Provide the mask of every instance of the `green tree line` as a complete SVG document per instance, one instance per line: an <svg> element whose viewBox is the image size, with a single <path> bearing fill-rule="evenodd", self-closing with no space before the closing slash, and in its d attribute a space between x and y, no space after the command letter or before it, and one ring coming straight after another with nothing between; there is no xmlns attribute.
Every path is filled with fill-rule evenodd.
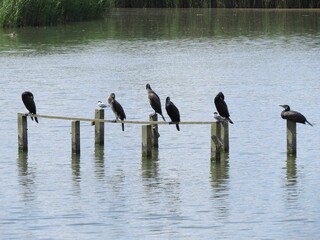
<svg viewBox="0 0 320 240"><path fill-rule="evenodd" d="M4 27L13 27L34 26L55 25L61 23L72 21L81 21L95 18L102 17L105 13L113 4L113 0L0 0L0 24Z"/></svg>

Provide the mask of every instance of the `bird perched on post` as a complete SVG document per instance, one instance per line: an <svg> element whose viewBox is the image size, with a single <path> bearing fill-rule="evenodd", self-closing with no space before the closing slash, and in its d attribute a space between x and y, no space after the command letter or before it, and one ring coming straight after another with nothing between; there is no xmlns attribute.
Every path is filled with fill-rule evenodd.
<svg viewBox="0 0 320 240"><path fill-rule="evenodd" d="M98 107L102 109L107 107L109 106L101 101L98 101L97 104Z"/></svg>
<svg viewBox="0 0 320 240"><path fill-rule="evenodd" d="M121 105L115 98L115 94L113 93L112 92L108 98L108 102L110 106L116 117L115 122L119 119L123 121L126 117L125 113ZM124 131L124 123L122 123L122 131Z"/></svg>
<svg viewBox="0 0 320 240"><path fill-rule="evenodd" d="M231 121L230 116L226 102L224 100L224 94L221 92L219 92L214 99L214 102L217 110L220 116L225 118L232 124L233 124L232 119Z"/></svg>
<svg viewBox="0 0 320 240"><path fill-rule="evenodd" d="M289 105L279 105L285 109L281 112L281 117L284 119L286 119L293 122L300 123L304 124L307 123L312 126L314 126L309 122L308 122L305 116L298 112L290 110L290 109Z"/></svg>
<svg viewBox="0 0 320 240"><path fill-rule="evenodd" d="M34 101L34 97L32 93L28 91L26 91L21 94L22 100L25 106L29 112L30 116L33 121L34 118L37 123L38 123L38 121L37 117L33 117L33 114L36 114L36 106Z"/></svg>
<svg viewBox="0 0 320 240"><path fill-rule="evenodd" d="M222 117L216 112L214 112L214 114L213 114L215 119L219 122L224 122L228 121L226 118Z"/></svg>
<svg viewBox="0 0 320 240"><path fill-rule="evenodd" d="M161 102L159 96L151 89L150 84L146 84L146 87L148 95L149 102L151 106L155 111L155 115L157 113L161 115L164 121L166 121L162 113L161 104Z"/></svg>
<svg viewBox="0 0 320 240"><path fill-rule="evenodd" d="M169 116L172 122L181 122L180 121L180 114L178 108L173 104L175 103L171 102L170 97L167 97L166 100L166 104L165 106L167 113ZM177 130L180 131L179 124L177 123L176 126Z"/></svg>

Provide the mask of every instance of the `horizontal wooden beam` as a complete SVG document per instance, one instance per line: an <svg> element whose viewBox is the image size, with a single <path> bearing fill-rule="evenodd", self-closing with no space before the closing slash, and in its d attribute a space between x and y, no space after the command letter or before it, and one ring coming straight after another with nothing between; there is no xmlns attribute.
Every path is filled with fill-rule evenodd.
<svg viewBox="0 0 320 240"><path fill-rule="evenodd" d="M34 114L33 117L42 118L52 119L63 120L76 121L95 122L114 123L114 120L99 119L91 118L70 117L66 116L65 116L45 115L41 114ZM118 120L117 123L134 124L138 124L143 125L147 124L151 125L164 124L164 125L169 124L175 124L178 122L150 121L134 121L128 120L122 121ZM183 122L179 122L179 124L194 125L209 125L216 122L217 121L185 121Z"/></svg>

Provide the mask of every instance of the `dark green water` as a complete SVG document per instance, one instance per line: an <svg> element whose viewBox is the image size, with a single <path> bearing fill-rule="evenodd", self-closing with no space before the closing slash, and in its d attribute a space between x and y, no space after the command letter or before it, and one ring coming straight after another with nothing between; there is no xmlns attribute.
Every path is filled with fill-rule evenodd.
<svg viewBox="0 0 320 240"><path fill-rule="evenodd" d="M216 10L212 9L160 10L117 10L104 20L56 27L0 30L0 84L2 91L0 102L3 115L0 121L0 180L0 232L4 239L212 239L317 239L320 235L318 228L320 220L319 195L319 139L320 39L320 11L276 10ZM145 88L147 82L160 96L164 107L165 96L169 96L179 109L182 121L211 121L214 109L213 98L220 91L224 91L234 125L230 126L230 152L228 158L220 163L210 163L210 127L206 125L181 125L181 131L177 132L174 126L160 125L159 153L153 160L141 158L141 125L127 125L124 133L119 124L106 124L105 148L95 148L93 129L89 123L81 123L81 157L71 157L70 121L39 119L39 125L28 120L29 142L29 154L19 154L17 150L17 126L16 113L26 111L20 98L21 92L28 90L34 93L38 113L92 118L98 100L106 101L106 97L113 91L125 110L128 120L146 120L151 112ZM298 125L298 153L296 158L287 157L285 123L281 118L279 104L288 104L295 110L302 112L315 127ZM107 119L114 119L113 113L108 108L105 113ZM7 34L15 30L17 35L14 39Z"/></svg>

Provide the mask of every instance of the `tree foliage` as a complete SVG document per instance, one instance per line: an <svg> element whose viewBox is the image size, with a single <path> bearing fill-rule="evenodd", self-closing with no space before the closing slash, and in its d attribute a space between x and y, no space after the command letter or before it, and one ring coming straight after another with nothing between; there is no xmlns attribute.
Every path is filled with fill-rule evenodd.
<svg viewBox="0 0 320 240"><path fill-rule="evenodd" d="M24 26L34 26L53 25L70 21L79 21L101 17L109 7L110 8L113 0L0 0L0 23L3 27Z"/></svg>

